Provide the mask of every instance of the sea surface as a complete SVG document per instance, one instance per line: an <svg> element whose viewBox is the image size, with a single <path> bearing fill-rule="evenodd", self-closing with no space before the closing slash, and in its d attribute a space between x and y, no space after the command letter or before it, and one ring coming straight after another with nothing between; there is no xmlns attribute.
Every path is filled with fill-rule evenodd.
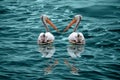
<svg viewBox="0 0 120 80"><path fill-rule="evenodd" d="M120 80L120 0L0 0L0 80ZM68 42L68 36L73 32L74 24L66 33L62 33L62 31L70 22L74 17L74 16L79 14L83 16L78 29L77 28L77 32L82 32L85 37L86 43L85 45L73 45ZM42 14L46 14L49 18L58 28L61 32L56 32L53 28L49 26L50 32L55 36L55 40L53 44L43 45L38 45L37 42L38 37L41 32L45 32L45 28L40 18Z"/></svg>

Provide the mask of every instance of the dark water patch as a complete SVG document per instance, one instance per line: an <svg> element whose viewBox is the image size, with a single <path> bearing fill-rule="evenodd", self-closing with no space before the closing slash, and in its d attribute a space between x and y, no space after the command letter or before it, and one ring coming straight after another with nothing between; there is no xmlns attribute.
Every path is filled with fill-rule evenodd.
<svg viewBox="0 0 120 80"><path fill-rule="evenodd" d="M9 75L1 74L0 75L0 79L4 80L8 79L6 80L12 80L10 76Z"/></svg>
<svg viewBox="0 0 120 80"><path fill-rule="evenodd" d="M46 78L39 78L35 80L49 80L49 77L48 79Z"/></svg>
<svg viewBox="0 0 120 80"><path fill-rule="evenodd" d="M19 15L13 14L7 14L0 17L2 19L8 19L12 18L19 17Z"/></svg>
<svg viewBox="0 0 120 80"><path fill-rule="evenodd" d="M11 62L7 62L7 63L3 65L5 66L10 65L16 67L24 66L29 67L33 64L28 63L24 63L24 60L23 62L21 61L9 61ZM19 64L19 65L18 66L18 64Z"/></svg>
<svg viewBox="0 0 120 80"><path fill-rule="evenodd" d="M5 0L0 0L0 1L4 1Z"/></svg>
<svg viewBox="0 0 120 80"><path fill-rule="evenodd" d="M24 41L17 41L12 43L15 44L17 45L20 44L34 44L38 42L36 41L30 41L30 38L28 42L28 40Z"/></svg>
<svg viewBox="0 0 120 80"><path fill-rule="evenodd" d="M48 4L49 3L45 4L43 8L47 8L52 9L54 8L54 5Z"/></svg>
<svg viewBox="0 0 120 80"><path fill-rule="evenodd" d="M87 30L83 31L83 33L86 39L89 38L93 38L94 36L95 35L91 35L90 36L89 31L85 31Z"/></svg>
<svg viewBox="0 0 120 80"><path fill-rule="evenodd" d="M119 75L120 75L119 72L119 67L118 69L119 65L120 64L108 64L104 65L103 67L101 67L105 73L106 74L101 74L108 77L112 79L119 79L120 78Z"/></svg>
<svg viewBox="0 0 120 80"><path fill-rule="evenodd" d="M7 8L3 6L0 6L0 19L2 15L2 14L6 14L10 12L11 11Z"/></svg>
<svg viewBox="0 0 120 80"><path fill-rule="evenodd" d="M116 71L120 71L119 66L120 68L120 63L116 64L115 63L111 64L108 64L103 67L106 67L107 70L111 69L110 70L116 69L114 70ZM118 72L118 74L119 74L119 73Z"/></svg>
<svg viewBox="0 0 120 80"><path fill-rule="evenodd" d="M119 46L114 48L114 49L118 51L119 52L120 52L120 48L119 47L120 45L117 45Z"/></svg>
<svg viewBox="0 0 120 80"><path fill-rule="evenodd" d="M114 32L120 33L120 29L110 29L107 31Z"/></svg>
<svg viewBox="0 0 120 80"><path fill-rule="evenodd" d="M82 58L87 59L94 59L94 56L92 55L82 55Z"/></svg>
<svg viewBox="0 0 120 80"><path fill-rule="evenodd" d="M104 47L114 47L118 44L119 40L119 37L117 35L119 34L114 34L107 32L109 33L102 34L104 35L95 36L94 39L96 41L95 45L101 47L99 46ZM90 41L89 40L89 42L90 42ZM92 42L93 42L93 41L92 40Z"/></svg>
<svg viewBox="0 0 120 80"><path fill-rule="evenodd" d="M97 27L99 28L96 28L90 31L94 32L98 32L96 33L100 32L104 32L106 30L103 28Z"/></svg>
<svg viewBox="0 0 120 80"><path fill-rule="evenodd" d="M3 26L1 26L0 29L1 31L13 29L11 27Z"/></svg>
<svg viewBox="0 0 120 80"><path fill-rule="evenodd" d="M24 21L28 19L26 18L21 18L17 19L17 21Z"/></svg>

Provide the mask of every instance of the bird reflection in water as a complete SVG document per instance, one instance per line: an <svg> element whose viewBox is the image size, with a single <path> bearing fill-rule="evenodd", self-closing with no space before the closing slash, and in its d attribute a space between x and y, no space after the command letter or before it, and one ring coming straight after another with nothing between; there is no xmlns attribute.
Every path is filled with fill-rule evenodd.
<svg viewBox="0 0 120 80"><path fill-rule="evenodd" d="M73 60L79 58L81 54L84 50L84 45L68 45L67 47L67 51L70 56L71 57L64 60L64 64L69 68L70 68L70 72L74 75L79 75L78 71L79 73L79 69L75 66L76 63L77 65L76 60ZM58 66L59 62L57 59L53 59L53 57L52 57L55 52L56 51L54 46L52 44L49 44L45 45L39 45L39 52L42 53L42 57L47 58L49 58L48 62L47 67L44 68L44 74L46 75L51 74L53 70L56 66L57 64ZM72 60L73 63L71 63Z"/></svg>
<svg viewBox="0 0 120 80"><path fill-rule="evenodd" d="M55 47L51 44L48 44L44 45L39 45L39 51L42 55L42 57L47 58L51 58L55 52Z"/></svg>
<svg viewBox="0 0 120 80"><path fill-rule="evenodd" d="M44 70L45 74L44 72L45 75L53 73L52 72L54 67L58 64L58 60L55 60L53 64L48 65Z"/></svg>
<svg viewBox="0 0 120 80"><path fill-rule="evenodd" d="M52 57L56 50L55 51L55 46L51 44L43 44L45 45L41 44L43 45L39 45L39 51L42 55L42 57L47 58L49 58L48 61L47 67L44 68L44 75L51 74L53 70L54 67L58 64L58 60L53 60L53 58ZM53 61L52 63L50 62Z"/></svg>
<svg viewBox="0 0 120 80"><path fill-rule="evenodd" d="M72 60L76 58L81 57L81 54L84 50L84 45L69 45L67 49L68 53L71 57L71 61ZM70 72L74 75L79 75L79 72L78 74L79 70L75 65L75 61L73 64L68 61L68 59L65 59L64 62L67 66L68 67L70 68Z"/></svg>
<svg viewBox="0 0 120 80"><path fill-rule="evenodd" d="M70 58L74 58L81 57L81 54L84 50L84 45L69 45L67 48L68 54L72 57Z"/></svg>
<svg viewBox="0 0 120 80"><path fill-rule="evenodd" d="M75 75L79 75L78 71L80 70L78 68L74 66L75 64L74 65L68 62L69 61L65 59L64 62L67 66L68 67L69 67L71 71L70 72Z"/></svg>

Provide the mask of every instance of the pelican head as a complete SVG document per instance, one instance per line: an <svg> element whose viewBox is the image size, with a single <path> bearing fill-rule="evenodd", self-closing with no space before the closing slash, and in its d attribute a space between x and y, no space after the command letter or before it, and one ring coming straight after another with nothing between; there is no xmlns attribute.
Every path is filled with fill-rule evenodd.
<svg viewBox="0 0 120 80"><path fill-rule="evenodd" d="M57 27L51 22L47 15L43 15L42 14L41 19L45 27L47 32L49 32L49 29L47 24L49 24L52 28L53 26L53 30L54 28L57 32L58 31Z"/></svg>
<svg viewBox="0 0 120 80"><path fill-rule="evenodd" d="M74 33L76 31L81 20L82 16L80 15L75 15L75 16L68 26L64 29L64 33L65 32L74 24L76 24L74 29Z"/></svg>

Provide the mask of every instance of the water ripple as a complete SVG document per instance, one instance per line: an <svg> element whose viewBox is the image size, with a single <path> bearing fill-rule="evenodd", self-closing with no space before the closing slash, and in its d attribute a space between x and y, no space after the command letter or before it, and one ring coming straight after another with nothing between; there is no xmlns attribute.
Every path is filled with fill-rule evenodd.
<svg viewBox="0 0 120 80"><path fill-rule="evenodd" d="M10 80L39 80L43 79L46 80L52 80L57 79L64 80L68 79L75 80L84 79L88 80L89 79L94 80L101 79L109 80L120 79L120 75L119 71L120 63L119 64L120 56L120 46L119 41L120 43L120 36L119 38L120 28L119 26L120 22L119 16L120 11L119 0L108 0L110 1L100 0L97 1L93 0L85 0L87 1L82 0L78 1L79 0L73 0L75 1L69 0L66 1L60 0L59 1L53 0L48 1L42 0L0 0L0 64L0 79L5 80L5 79ZM41 32L45 32L45 27L39 17L43 14L48 15L50 19L58 28L61 32L59 34L49 26L51 32L55 37L55 42L51 45L43 46L37 45L37 40L38 36ZM66 33L62 33L62 31L70 22L76 14L80 14L83 16L81 22L80 26L78 28L77 32L81 32L85 35L86 44L83 46L77 45L73 45L69 44L68 38L69 34L73 32L74 24Z"/></svg>

